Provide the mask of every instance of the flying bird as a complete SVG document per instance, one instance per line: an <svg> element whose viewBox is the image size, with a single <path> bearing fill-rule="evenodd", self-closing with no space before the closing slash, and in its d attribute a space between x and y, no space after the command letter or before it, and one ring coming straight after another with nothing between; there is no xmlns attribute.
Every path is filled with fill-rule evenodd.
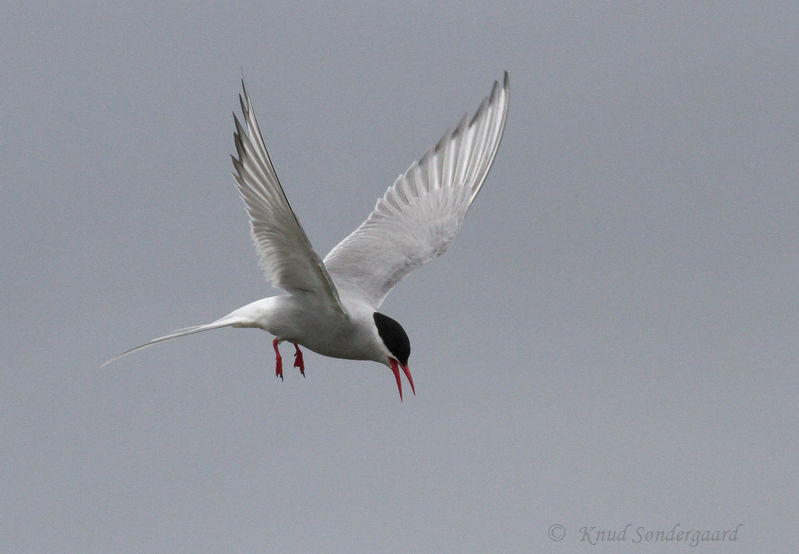
<svg viewBox="0 0 799 554"><path fill-rule="evenodd" d="M295 345L294 366L305 376L301 345L326 357L380 362L392 369L402 401L401 368L415 395L415 388L408 363L411 350L409 338L400 323L378 311L390 290L411 271L443 254L459 229L468 210L481 189L498 150L506 120L509 98L509 79L506 71L501 86L497 81L472 117L466 114L454 130L446 132L438 142L394 181L362 224L321 259L313 249L282 188L265 145L244 80L239 97L244 123L234 114L236 156L232 155L233 174L250 220L251 234L266 280L288 293L252 302L211 323L183 328L131 349L110 360L105 365L135 351L160 342L208 330L226 327L263 329L274 336L273 345L276 358L276 377L284 378L279 344L285 340Z"/></svg>

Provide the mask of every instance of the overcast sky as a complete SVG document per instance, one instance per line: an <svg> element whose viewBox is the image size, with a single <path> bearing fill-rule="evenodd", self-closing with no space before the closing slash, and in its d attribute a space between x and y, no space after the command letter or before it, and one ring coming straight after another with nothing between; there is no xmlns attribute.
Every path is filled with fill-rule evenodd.
<svg viewBox="0 0 799 554"><path fill-rule="evenodd" d="M19 3L4 6L0 26L0 147L2 292L0 399L0 551L18 552L593 552L591 530L629 530L604 552L777 552L796 547L798 509L799 149L799 13L795 6L743 2L529 3L304 3L259 1L225 8L212 3ZM381 310L401 322L410 336L417 394L400 403L391 371L376 363L331 360L306 351L306 379L293 369L276 381L271 337L262 331L224 329L160 345L101 369L99 363L130 347L180 327L210 321L252 300L279 293L263 282L231 173L233 119L243 70L273 162L293 206L320 256L357 226L396 176L478 103L507 68L512 95L505 136L489 178L448 254L413 274L393 291ZM635 542L639 531L673 530L739 530L731 543Z"/></svg>

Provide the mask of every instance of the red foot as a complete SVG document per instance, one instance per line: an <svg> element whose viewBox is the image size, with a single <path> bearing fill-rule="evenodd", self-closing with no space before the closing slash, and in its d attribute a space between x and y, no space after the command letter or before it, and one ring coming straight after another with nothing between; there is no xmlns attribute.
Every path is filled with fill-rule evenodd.
<svg viewBox="0 0 799 554"><path fill-rule="evenodd" d="M276 357L276 376L281 378L281 382L283 379L282 362L282 358L279 351L278 346L279 342L280 342L278 338L274 338L273 345L275 351Z"/></svg>
<svg viewBox="0 0 799 554"><path fill-rule="evenodd" d="M304 362L302 353L296 343L294 343L295 349L295 354L294 367L299 368L299 369L304 378L305 377L304 366Z"/></svg>

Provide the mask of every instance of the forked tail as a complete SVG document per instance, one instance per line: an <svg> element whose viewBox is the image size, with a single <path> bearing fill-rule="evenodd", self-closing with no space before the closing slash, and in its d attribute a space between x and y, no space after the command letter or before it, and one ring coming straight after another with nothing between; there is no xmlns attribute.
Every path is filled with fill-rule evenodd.
<svg viewBox="0 0 799 554"><path fill-rule="evenodd" d="M169 340L204 331L230 326L244 326L248 323L248 319L239 315L230 314L215 321L207 324L191 326L177 330L170 334L151 340L148 342L130 349L115 357L103 363L101 368L127 355L155 344Z"/></svg>

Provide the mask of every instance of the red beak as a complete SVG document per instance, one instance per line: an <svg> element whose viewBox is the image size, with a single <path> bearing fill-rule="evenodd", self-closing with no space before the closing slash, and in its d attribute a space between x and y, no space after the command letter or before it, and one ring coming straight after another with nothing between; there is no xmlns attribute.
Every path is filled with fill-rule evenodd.
<svg viewBox="0 0 799 554"><path fill-rule="evenodd" d="M415 396L415 388L411 374L408 365L401 366L397 360L393 358L389 358L390 364L396 380L401 401L402 401L402 389L401 380L399 372L399 368L402 367L402 369L411 386L412 390Z"/></svg>

